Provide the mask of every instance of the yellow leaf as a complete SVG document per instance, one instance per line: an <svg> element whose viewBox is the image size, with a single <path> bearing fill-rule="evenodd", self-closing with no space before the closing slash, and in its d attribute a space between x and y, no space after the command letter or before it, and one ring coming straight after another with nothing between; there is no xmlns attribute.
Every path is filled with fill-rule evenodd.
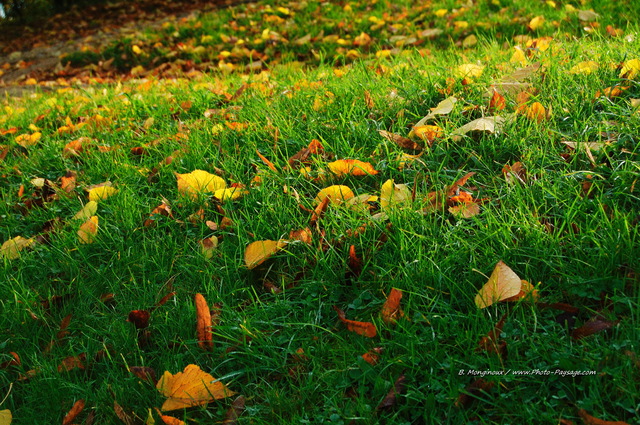
<svg viewBox="0 0 640 425"><path fill-rule="evenodd" d="M480 308L485 308L495 303L509 298L518 295L521 289L522 285L521 279L503 261L499 261L495 267L488 281L480 290L475 299L475 304Z"/></svg>
<svg viewBox="0 0 640 425"><path fill-rule="evenodd" d="M12 421L12 414L10 410L6 409L0 411L0 425L10 425Z"/></svg>
<svg viewBox="0 0 640 425"><path fill-rule="evenodd" d="M91 244L93 243L98 230L99 220L97 216L92 216L86 221L81 225L77 233L79 240L81 244Z"/></svg>
<svg viewBox="0 0 640 425"><path fill-rule="evenodd" d="M95 187L90 190L88 195L90 201L95 201L95 202L106 199L113 195L119 191L117 189L109 185L105 185L103 186Z"/></svg>
<svg viewBox="0 0 640 425"><path fill-rule="evenodd" d="M380 198L379 198L382 209L386 209L390 206L398 206L410 202L412 196L411 192L405 184L395 184L393 179L389 179L382 185Z"/></svg>
<svg viewBox="0 0 640 425"><path fill-rule="evenodd" d="M248 193L248 191L238 187L233 187L231 188L217 189L213 194L213 197L221 201L231 200L235 200Z"/></svg>
<svg viewBox="0 0 640 425"><path fill-rule="evenodd" d="M203 371L196 365L190 364L183 371L175 374L165 371L163 375L157 384L157 389L167 398L162 407L162 411L168 411L197 406L204 405L216 399L220 399L234 395L235 393L227 388L223 383L217 380L207 373Z"/></svg>
<svg viewBox="0 0 640 425"><path fill-rule="evenodd" d="M545 21L545 18L542 16L537 16L532 19L529 23L529 27L532 31L536 31L537 29L541 28Z"/></svg>
<svg viewBox="0 0 640 425"><path fill-rule="evenodd" d="M98 205L96 201L89 201L84 207L73 216L73 219L79 219L86 220L95 215L97 211Z"/></svg>
<svg viewBox="0 0 640 425"><path fill-rule="evenodd" d="M446 15L448 12L448 10L446 9L439 9L434 12L434 15L438 17L442 17Z"/></svg>
<svg viewBox="0 0 640 425"><path fill-rule="evenodd" d="M626 61L621 69L619 77L621 78L634 79L640 72L640 59L631 59L633 60Z"/></svg>
<svg viewBox="0 0 640 425"><path fill-rule="evenodd" d="M569 72L571 74L579 74L588 75L595 71L599 68L599 64L594 61L584 61L575 65Z"/></svg>
<svg viewBox="0 0 640 425"><path fill-rule="evenodd" d="M143 53L143 51L139 46L135 45L133 45L132 48L133 53L137 55L139 55Z"/></svg>
<svg viewBox="0 0 640 425"><path fill-rule="evenodd" d="M35 242L35 240L31 238L29 239L24 238L21 236L17 236L13 238L4 242L0 248L0 254L1 256L10 260L16 259L20 257L20 251L21 251L27 248Z"/></svg>
<svg viewBox="0 0 640 425"><path fill-rule="evenodd" d="M175 173L177 178L178 191L183 195L191 197L193 199L197 198L199 194L206 193L213 193L218 190L226 187L225 181L220 177L202 170L194 170L192 173L183 174Z"/></svg>
<svg viewBox="0 0 640 425"><path fill-rule="evenodd" d="M370 163L352 159L345 159L343 160L338 160L327 164L331 171L338 176L346 175L361 176L370 175L374 175L378 173L373 167Z"/></svg>
<svg viewBox="0 0 640 425"><path fill-rule="evenodd" d="M16 140L16 143L25 148L35 145L40 139L41 138L41 134L40 132L36 132L32 134L24 134L16 137L15 142Z"/></svg>
<svg viewBox="0 0 640 425"><path fill-rule="evenodd" d="M325 198L329 197L331 203L336 204L340 204L344 201L349 199L355 196L353 192L349 187L342 185L333 185L323 189L319 192L315 198L315 204L321 204Z"/></svg>
<svg viewBox="0 0 640 425"><path fill-rule="evenodd" d="M479 77L483 74L484 66L479 65L475 64L464 64L457 67L457 75L461 78L468 78Z"/></svg>
<svg viewBox="0 0 640 425"><path fill-rule="evenodd" d="M526 56L524 52L521 48L515 46L514 51L514 52L510 59L510 62L518 64L522 66L526 66L527 62Z"/></svg>
<svg viewBox="0 0 640 425"><path fill-rule="evenodd" d="M207 260L213 258L214 253L217 248L219 242L217 236L211 236L211 237L204 239L199 242L201 246L201 251L203 255Z"/></svg>
<svg viewBox="0 0 640 425"><path fill-rule="evenodd" d="M250 244L246 247L244 259L245 259L245 263L248 269L252 269L261 264L287 244L287 241L283 240L274 241L272 240L263 240L261 241L256 241Z"/></svg>
<svg viewBox="0 0 640 425"><path fill-rule="evenodd" d="M443 129L436 125L423 125L419 126L414 126L412 129L412 134L421 139L427 142L430 146L435 139L442 138L444 134Z"/></svg>

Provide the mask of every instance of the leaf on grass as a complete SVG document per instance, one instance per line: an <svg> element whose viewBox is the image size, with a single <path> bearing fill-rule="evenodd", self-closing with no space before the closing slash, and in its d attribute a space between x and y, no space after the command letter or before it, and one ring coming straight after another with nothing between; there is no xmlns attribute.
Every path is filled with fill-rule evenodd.
<svg viewBox="0 0 640 425"><path fill-rule="evenodd" d="M72 219L87 220L96 214L98 207L98 203L95 201L88 201L83 208L74 215Z"/></svg>
<svg viewBox="0 0 640 425"><path fill-rule="evenodd" d="M506 341L499 341L503 326L508 315L505 313L498 323L495 326L486 336L481 337L478 344L476 351L483 351L492 352L497 354L502 358L506 353Z"/></svg>
<svg viewBox="0 0 640 425"><path fill-rule="evenodd" d="M118 191L116 188L112 187L110 182L108 182L103 185L97 186L90 189L88 193L89 200L95 202L106 199L116 194Z"/></svg>
<svg viewBox="0 0 640 425"><path fill-rule="evenodd" d="M177 418L171 416L163 415L159 415L161 420L162 420L165 425L185 425L187 424L183 421Z"/></svg>
<svg viewBox="0 0 640 425"><path fill-rule="evenodd" d="M33 146L38 143L42 135L40 132L36 132L32 134L25 134L17 136L15 140L17 144L25 148Z"/></svg>
<svg viewBox="0 0 640 425"><path fill-rule="evenodd" d="M461 392L458 398L454 404L458 408L465 408L469 407L474 400L481 394L490 390L494 386L494 382L489 382L481 378L476 380L470 384L465 388L465 392Z"/></svg>
<svg viewBox="0 0 640 425"><path fill-rule="evenodd" d="M459 78L472 78L479 77L483 74L484 66L479 65L475 64L464 64L457 67L456 71Z"/></svg>
<svg viewBox="0 0 640 425"><path fill-rule="evenodd" d="M213 193L213 197L222 202L229 200L233 201L238 199L242 196L248 193L248 191L241 187L233 187L229 188L219 189Z"/></svg>
<svg viewBox="0 0 640 425"><path fill-rule="evenodd" d="M425 123L439 115L446 115L450 113L453 109L456 102L457 102L457 98L452 96L445 99L438 104L435 108L431 108L431 112L415 124L414 127L418 127L424 125ZM413 136L410 132L409 137Z"/></svg>
<svg viewBox="0 0 640 425"><path fill-rule="evenodd" d="M215 399L222 399L236 394L227 388L223 383L217 380L207 373L201 370L199 366L192 364L185 367L184 372L179 372L174 375L166 370L156 387L167 399L160 410L164 411L168 411L195 406L204 405Z"/></svg>
<svg viewBox="0 0 640 425"><path fill-rule="evenodd" d="M9 353L13 358L10 360L0 363L0 369L5 369L11 366L17 366L21 365L21 361L19 355L15 352L9 352Z"/></svg>
<svg viewBox="0 0 640 425"><path fill-rule="evenodd" d="M519 294L522 286L521 279L503 261L499 261L495 267L488 281L480 290L475 298L475 302L478 308L486 308L496 302L504 300Z"/></svg>
<svg viewBox="0 0 640 425"><path fill-rule="evenodd" d="M607 421L596 418L590 415L583 409L579 409L578 414L582 419L586 425L630 425L626 422L620 421Z"/></svg>
<svg viewBox="0 0 640 425"><path fill-rule="evenodd" d="M254 241L246 247L244 256L245 264L248 269L252 269L261 264L274 254L287 245L287 241L283 240L275 241L271 240Z"/></svg>
<svg viewBox="0 0 640 425"><path fill-rule="evenodd" d="M600 15L592 10L578 10L578 19L581 21L585 22L589 22L596 21L600 16Z"/></svg>
<svg viewBox="0 0 640 425"><path fill-rule="evenodd" d="M94 241L98 231L99 224L99 220L97 216L92 216L86 221L81 225L77 233L78 234L79 242L82 244L92 244Z"/></svg>
<svg viewBox="0 0 640 425"><path fill-rule="evenodd" d="M339 319L346 325L348 330L355 333L371 338L375 337L377 334L377 330L374 324L370 322L362 322L346 319L346 316L343 310L340 309L336 306L332 306L338 315Z"/></svg>
<svg viewBox="0 0 640 425"><path fill-rule="evenodd" d="M579 328L574 329L571 335L573 338L577 340L594 334L611 328L619 323L619 321L610 321L599 315L596 315Z"/></svg>
<svg viewBox="0 0 640 425"><path fill-rule="evenodd" d="M127 320L128 322L133 323L136 329L146 329L149 325L150 315L149 311L145 310L132 310L129 314Z"/></svg>
<svg viewBox="0 0 640 425"><path fill-rule="evenodd" d="M506 106L506 102L505 98L497 91L495 89L489 103L489 111L493 112L498 111L504 110Z"/></svg>
<svg viewBox="0 0 640 425"><path fill-rule="evenodd" d="M354 277L356 278L361 275L362 269L362 259L357 256L355 248L355 245L351 245L349 249L349 256L347 264L348 270L345 277L350 278Z"/></svg>
<svg viewBox="0 0 640 425"><path fill-rule="evenodd" d="M529 21L528 27L531 31L535 31L541 28L545 22L545 18L542 16L536 16Z"/></svg>
<svg viewBox="0 0 640 425"><path fill-rule="evenodd" d="M201 252L206 259L210 259L213 258L214 254L217 249L218 245L218 239L216 236L212 236L201 240L200 239L199 244L201 248Z"/></svg>
<svg viewBox="0 0 640 425"><path fill-rule="evenodd" d="M233 402L230 408L227 410L224 421L221 423L224 425L233 425L237 424L239 418L245 408L246 399L244 395L239 395Z"/></svg>
<svg viewBox="0 0 640 425"><path fill-rule="evenodd" d="M6 410L0 410L0 425L10 425L12 421L12 414L10 410L8 409L4 409Z"/></svg>
<svg viewBox="0 0 640 425"><path fill-rule="evenodd" d="M146 227L151 227L155 226L156 219L160 216L170 217L169 218L173 217L171 208L168 203L166 199L163 199L162 203L153 209L148 218L144 221L143 226Z"/></svg>
<svg viewBox="0 0 640 425"><path fill-rule="evenodd" d="M322 204L325 199L329 197L329 202L333 204L340 204L345 201L355 196L353 192L349 187L342 185L333 185L323 189L316 195L315 200L315 204Z"/></svg>
<svg viewBox="0 0 640 425"><path fill-rule="evenodd" d="M156 386L157 380L156 373L154 369L150 367L140 366L130 366L129 371L142 380L151 382Z"/></svg>
<svg viewBox="0 0 640 425"><path fill-rule="evenodd" d="M576 74L589 75L595 71L597 71L599 67L598 63L594 61L584 61L580 62L571 68L569 71L570 74Z"/></svg>
<svg viewBox="0 0 640 425"><path fill-rule="evenodd" d="M114 412L119 419L126 425L136 425L136 422L130 413L126 412L122 407L117 401L114 401L114 407L113 405Z"/></svg>
<svg viewBox="0 0 640 425"><path fill-rule="evenodd" d="M452 134L452 138L454 141L458 141L462 139L462 137L468 133L473 132L495 134L499 134L506 121L505 117L499 116L491 116L487 117L479 118L468 123L455 130Z"/></svg>
<svg viewBox="0 0 640 425"><path fill-rule="evenodd" d="M436 125L415 125L412 129L409 136L414 136L426 142L428 146L431 146L435 140L444 137L444 132L442 128Z"/></svg>
<svg viewBox="0 0 640 425"><path fill-rule="evenodd" d="M375 366L380 360L380 356L383 351L383 348L379 347L375 347L367 352L361 356L364 360L365 361L373 366Z"/></svg>
<svg viewBox="0 0 640 425"><path fill-rule="evenodd" d="M374 175L378 173L373 167L370 163L357 160L353 159L345 159L341 160L338 160L327 164L329 168L335 175L339 176L348 175L359 176Z"/></svg>
<svg viewBox="0 0 640 425"><path fill-rule="evenodd" d="M633 79L640 73L640 59L632 59L625 62L623 65L619 75L620 78Z"/></svg>
<svg viewBox="0 0 640 425"><path fill-rule="evenodd" d="M20 252L29 247L36 242L34 238L27 239L21 236L17 236L13 238L4 242L0 248L0 255L5 258L11 260L16 259L20 257Z"/></svg>
<svg viewBox="0 0 640 425"><path fill-rule="evenodd" d="M209 351L213 349L212 332L212 321L210 308L202 294L198 293L194 297L196 308L196 314L197 322L196 327L197 333L198 345L203 349Z"/></svg>
<svg viewBox="0 0 640 425"><path fill-rule="evenodd" d="M404 317L404 313L400 307L400 303L403 295L402 291L395 288L392 288L385 302L382 307L381 312L381 316L384 322L388 324L395 324L398 318Z"/></svg>
<svg viewBox="0 0 640 425"><path fill-rule="evenodd" d="M304 244L311 245L312 243L312 233L311 229L307 227L302 229L292 230L289 234L289 239L293 241L294 240L300 241L306 243Z"/></svg>
<svg viewBox="0 0 640 425"><path fill-rule="evenodd" d="M256 149L256 152L259 157L268 167L270 169L275 172L277 172L278 171L274 164L264 156Z"/></svg>
<svg viewBox="0 0 640 425"><path fill-rule="evenodd" d="M184 174L175 173L177 181L178 192L183 195L195 199L201 194L206 193L213 193L220 189L224 189L226 186L226 182L220 177L202 170L194 170L193 172Z"/></svg>
<svg viewBox="0 0 640 425"><path fill-rule="evenodd" d="M397 402L398 395L402 395L405 391L406 387L406 376L402 373L396 380L393 387L384 398L377 407L376 410L388 410L395 406Z"/></svg>
<svg viewBox="0 0 640 425"><path fill-rule="evenodd" d="M384 130L378 130L380 135L388 140L393 142L397 145L402 148L411 150L419 152L423 150L423 147L414 141L408 138L399 135L394 133L388 132Z"/></svg>
<svg viewBox="0 0 640 425"><path fill-rule="evenodd" d="M82 353L77 356L71 356L67 357L59 364L57 369L60 373L64 372L68 372L77 369L85 369L84 363L86 359L86 353Z"/></svg>
<svg viewBox="0 0 640 425"><path fill-rule="evenodd" d="M404 184L395 184L393 179L389 179L382 185L381 190L380 198L379 198L381 207L383 210L388 208L391 206L401 206L409 203L412 198L412 194L408 187Z"/></svg>
<svg viewBox="0 0 640 425"><path fill-rule="evenodd" d="M78 399L74 404L70 410L63 419L62 425L70 425L83 410L85 406L85 399Z"/></svg>

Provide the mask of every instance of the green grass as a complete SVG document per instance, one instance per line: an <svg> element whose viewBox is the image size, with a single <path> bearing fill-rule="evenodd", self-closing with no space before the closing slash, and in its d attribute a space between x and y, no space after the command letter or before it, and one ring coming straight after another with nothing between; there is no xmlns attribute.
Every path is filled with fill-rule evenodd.
<svg viewBox="0 0 640 425"><path fill-rule="evenodd" d="M113 401L142 418L165 400L153 386L126 371L131 366L151 366L159 376L195 363L248 400L238 423L557 423L560 418L578 421L578 408L601 419L638 423L639 370L632 354L639 352L638 227L640 204L638 196L640 116L631 99L640 98L639 80L621 80L619 63L640 57L639 47L624 36L637 34L637 23L626 26L594 2L602 20L624 28L624 35L616 38L597 33L572 39L556 33L549 51L533 52L527 63L542 62L544 69L529 78L535 97L552 115L541 123L516 114L499 134L472 135L453 141L453 130L488 113L487 87L521 66L510 62L516 31L498 24L472 48L439 50L437 40L426 56L414 51L379 59L372 55L343 67L332 49L316 66L298 66L288 50L268 73L252 74L210 72L173 79L131 79L119 85L87 85L3 100L0 129L19 128L17 133L0 136L10 151L1 163L0 240L41 235L50 220L61 219L49 239L0 264L0 364L17 352L23 364L0 369L0 409L11 409L16 423L59 423L76 399L86 399L87 407L76 423L94 409L97 423L120 423L113 409ZM247 270L243 261L246 245L256 240L288 238L289 231L308 226L314 199L319 190L332 184L346 184L356 193L378 195L387 178L408 185L417 197L403 208L391 208L384 219L332 205L319 222L326 241L321 251L318 232L311 247L295 241L255 270ZM225 182L246 184L249 193L221 206L233 225L213 232L204 221L222 222L221 212L208 194L192 200L178 192L175 174L196 170L221 171ZM413 125L450 94L459 98L452 112L435 120L445 133L417 160L400 169L401 148L377 134L380 129L406 136ZM473 299L500 259L539 289L540 302L498 303L480 311ZM332 158L313 157L312 174L318 176L330 160L350 158L369 162L380 172L375 176L308 179L286 165L288 159L314 139L319 139ZM444 190L468 172L476 173L465 186L478 199L486 198L479 215L466 219L456 218L444 208L426 212L428 192ZM71 219L88 200L86 186L111 180L119 193L98 203L99 229L93 244L79 244L77 231L82 221ZM223 306L211 353L199 349L195 332L194 293ZM576 341L556 311L539 304L562 302L577 307L576 328L597 314L620 322L608 330ZM228 14L251 16L251 4L189 21L179 37L217 36ZM484 377L495 385L464 408L455 404L476 378L465 371L532 371L538 369L551 375ZM28 201L40 197L30 180L43 177L57 184L69 170L77 174L77 189L28 209ZM231 399L167 413L193 423L222 422ZM379 312L391 288L402 289L404 317L393 327L382 322ZM508 311L501 337L509 353L504 358L475 348ZM375 322L379 335L372 339L347 331L332 306L343 308L348 319ZM152 311L147 337L126 320L131 310L150 309L171 290L176 296ZM289 27L291 40L318 18L315 1L296 9L297 26ZM86 126L68 135L58 131L68 116L75 125L99 114L108 120L103 126ZM407 387L390 410L376 409L402 374ZM507 183L501 169L520 160L527 169L525 183ZM15 141L33 122L43 135L37 144L23 149ZM166 197L174 217L157 217L156 227L144 227L143 221ZM95 139L77 158L63 155L64 145L83 136ZM85 370L57 371L64 357L86 354ZM485 65L482 75L463 82L455 73L460 64ZM202 255L198 241L215 234L221 241L211 260ZM364 261L360 276L347 276L350 245ZM490 8L468 18L473 27L505 16ZM630 86L619 98L595 98L596 92L616 84ZM595 142L612 139L598 150L569 149L562 141ZM601 66L590 75L570 74L571 67L589 59ZM376 346L383 349L378 365L369 365L360 356ZM328 4L325 35L344 9ZM56 339L62 318L72 314L67 336ZM591 376L561 377L555 371L596 371ZM521 16L545 15L549 6L542 3ZM515 97L508 97L502 116L516 112ZM272 173L256 154L256 148L280 170ZM461 6L444 2L417 14ZM171 155L174 160L149 178L152 169ZM367 14L383 13L384 3L373 3ZM277 294L263 288L265 279L283 290ZM562 19L566 11L557 7L547 20ZM147 145L145 156L133 155L130 149ZM244 92L231 101L225 99L244 84ZM242 130L228 128L231 121L246 124ZM355 237L349 232L366 223L366 229ZM205 220L189 219L202 208ZM586 181L593 182L588 196L582 188ZM259 172L263 184L250 185ZM29 379L19 379L32 369L37 372Z"/></svg>

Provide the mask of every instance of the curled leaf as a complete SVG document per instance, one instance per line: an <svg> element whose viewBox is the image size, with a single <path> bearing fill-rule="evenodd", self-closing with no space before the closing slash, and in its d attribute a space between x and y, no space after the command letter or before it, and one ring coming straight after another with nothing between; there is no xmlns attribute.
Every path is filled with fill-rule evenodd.
<svg viewBox="0 0 640 425"><path fill-rule="evenodd" d="M245 264L248 269L252 269L261 264L287 244L287 241L283 240L274 241L272 240L263 240L261 241L256 241L248 245L245 250Z"/></svg>
<svg viewBox="0 0 640 425"><path fill-rule="evenodd" d="M393 179L389 179L381 186L380 203L383 210L388 208L391 206L401 206L410 202L412 195L408 187L404 184L395 184Z"/></svg>
<svg viewBox="0 0 640 425"><path fill-rule="evenodd" d="M196 313L197 321L196 328L197 332L198 344L202 349L210 351L213 347L212 336L212 321L210 309L204 297L199 293L197 293L194 298L196 307Z"/></svg>
<svg viewBox="0 0 640 425"><path fill-rule="evenodd" d="M499 261L495 267L488 281L480 290L475 299L476 305L480 308L484 308L488 307L494 303L518 295L522 287L521 280L504 262Z"/></svg>
<svg viewBox="0 0 640 425"><path fill-rule="evenodd" d="M403 317L404 313L400 307L400 303L403 295L402 291L395 288L392 288L387 299L383 305L380 313L382 318L385 323L390 324L395 324L398 318Z"/></svg>

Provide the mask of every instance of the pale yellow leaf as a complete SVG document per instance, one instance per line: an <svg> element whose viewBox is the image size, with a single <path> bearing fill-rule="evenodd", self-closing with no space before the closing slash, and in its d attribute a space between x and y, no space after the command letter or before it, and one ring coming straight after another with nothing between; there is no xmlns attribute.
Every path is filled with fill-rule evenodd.
<svg viewBox="0 0 640 425"><path fill-rule="evenodd" d="M118 191L117 189L109 185L105 185L103 186L95 187L89 190L88 196L90 201L96 201L104 200L116 194Z"/></svg>
<svg viewBox="0 0 640 425"><path fill-rule="evenodd" d="M530 20L528 27L533 31L535 31L542 27L546 19L542 16L537 16Z"/></svg>
<svg viewBox="0 0 640 425"><path fill-rule="evenodd" d="M202 170L194 170L193 172L185 174L176 173L178 190L180 194L193 198L197 198L199 194L208 193L213 193L218 190L226 187L225 181L220 177Z"/></svg>
<svg viewBox="0 0 640 425"><path fill-rule="evenodd" d="M391 206L401 206L410 202L411 200L412 194L408 187L404 184L395 184L393 179L389 179L381 186L380 203L383 211Z"/></svg>
<svg viewBox="0 0 640 425"><path fill-rule="evenodd" d="M35 242L34 238L27 239L21 236L17 236L13 238L4 242L0 248L0 254L1 256L10 260L16 259L20 257L20 252L27 248Z"/></svg>
<svg viewBox="0 0 640 425"><path fill-rule="evenodd" d="M480 77L482 74L485 67L477 64L464 64L457 67L457 75L461 78L471 78Z"/></svg>
<svg viewBox="0 0 640 425"><path fill-rule="evenodd" d="M0 411L0 425L10 425L12 421L12 414L10 410L6 409Z"/></svg>
<svg viewBox="0 0 640 425"><path fill-rule="evenodd" d="M640 72L640 59L632 59L625 62L620 72L619 78L634 79Z"/></svg>
<svg viewBox="0 0 640 425"><path fill-rule="evenodd" d="M594 61L584 61L577 64L570 69L569 74L577 74L588 75L595 71L599 68L599 64Z"/></svg>
<svg viewBox="0 0 640 425"><path fill-rule="evenodd" d="M98 203L95 201L89 201L84 207L73 216L73 219L79 219L86 220L95 215L97 211L98 207Z"/></svg>
<svg viewBox="0 0 640 425"><path fill-rule="evenodd" d="M488 281L479 291L475 298L475 304L480 308L484 308L488 307L494 303L510 298L519 294L522 286L521 279L503 261L499 261L495 267Z"/></svg>

